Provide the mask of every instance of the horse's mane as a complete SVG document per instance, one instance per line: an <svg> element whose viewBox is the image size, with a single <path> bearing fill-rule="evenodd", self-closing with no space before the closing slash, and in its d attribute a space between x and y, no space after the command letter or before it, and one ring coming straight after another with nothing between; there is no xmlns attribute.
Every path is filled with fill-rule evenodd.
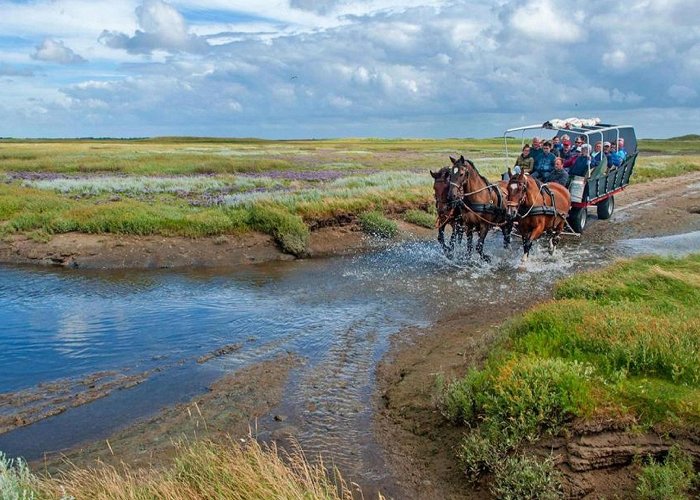
<svg viewBox="0 0 700 500"><path fill-rule="evenodd" d="M465 162L468 162L471 167L484 182L487 186L493 184L484 176L480 173L473 162L469 159L465 158Z"/></svg>

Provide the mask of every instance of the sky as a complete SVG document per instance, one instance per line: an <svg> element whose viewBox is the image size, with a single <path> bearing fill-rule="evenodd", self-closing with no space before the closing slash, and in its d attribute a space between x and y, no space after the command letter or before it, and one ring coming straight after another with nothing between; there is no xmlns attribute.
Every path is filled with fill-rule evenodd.
<svg viewBox="0 0 700 500"><path fill-rule="evenodd" d="M0 0L0 137L112 137L183 136L252 137L275 139L347 137L495 137L507 128L543 122L551 118L598 117L604 122L636 126L637 136L666 138L700 131L700 0L627 0L623 2L551 0L487 1L359 0Z"/></svg>

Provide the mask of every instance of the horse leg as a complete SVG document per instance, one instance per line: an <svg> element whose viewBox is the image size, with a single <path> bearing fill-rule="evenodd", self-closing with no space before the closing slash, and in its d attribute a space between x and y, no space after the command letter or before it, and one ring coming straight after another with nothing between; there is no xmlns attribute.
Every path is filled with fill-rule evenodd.
<svg viewBox="0 0 700 500"><path fill-rule="evenodd" d="M473 248L473 228L474 227L470 226L466 229L467 239L467 259L470 259L471 257L472 252Z"/></svg>
<svg viewBox="0 0 700 500"><path fill-rule="evenodd" d="M464 232L464 228L462 224L461 223L457 223L457 245L461 245L463 240Z"/></svg>
<svg viewBox="0 0 700 500"><path fill-rule="evenodd" d="M511 241L512 223L505 222L502 227L501 225L501 229L503 236L503 242L504 248L508 249L510 246Z"/></svg>
<svg viewBox="0 0 700 500"><path fill-rule="evenodd" d="M489 230L489 226L486 224L481 224L479 231L479 239L477 243L476 248L477 252L483 260L487 263L491 261L490 257L484 253L483 249L484 245L484 242Z"/></svg>
<svg viewBox="0 0 700 500"><path fill-rule="evenodd" d="M446 252L448 247L445 243L445 237L444 235L445 231L444 226L443 226L438 229L438 235L437 239L441 246L443 250L443 252Z"/></svg>

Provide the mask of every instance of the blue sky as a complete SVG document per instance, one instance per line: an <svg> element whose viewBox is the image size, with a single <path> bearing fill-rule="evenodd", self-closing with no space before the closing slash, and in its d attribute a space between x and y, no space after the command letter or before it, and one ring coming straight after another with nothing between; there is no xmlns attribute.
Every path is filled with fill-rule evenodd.
<svg viewBox="0 0 700 500"><path fill-rule="evenodd" d="M603 121L635 125L641 137L666 137L700 132L700 8L698 0L630 0L626 2L545 0L449 1L393 0L121 0L50 0L0 1L0 114L0 136L21 137L135 136L176 135L281 138L368 137L492 137L509 127L542 122L553 117L600 117Z"/></svg>

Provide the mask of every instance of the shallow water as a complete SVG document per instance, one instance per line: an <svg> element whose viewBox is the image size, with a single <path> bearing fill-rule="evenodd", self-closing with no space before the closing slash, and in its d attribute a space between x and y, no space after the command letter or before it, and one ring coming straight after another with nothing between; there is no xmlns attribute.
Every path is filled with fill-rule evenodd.
<svg viewBox="0 0 700 500"><path fill-rule="evenodd" d="M0 395L61 379L74 379L106 369L130 375L156 369L145 383L0 436L0 450L30 459L86 441L107 437L111 432L170 404L184 401L201 392L221 374L290 351L305 357L305 365L294 371L278 411L288 416L302 447L311 457L319 451L350 472L350 477L365 484L381 481L387 471L371 434L371 399L376 365L388 348L390 335L410 326L425 327L444 315L471 308L483 308L496 303L515 303L524 297L547 294L556 279L582 269L597 267L615 257L645 252L694 251L700 246L700 232L668 239L628 240L610 248L570 238L553 258L540 248L523 267L517 239L512 250L503 250L496 234L487 239L487 251L494 257L491 264L446 259L433 241L406 243L357 256L254 266L235 271L189 271L86 272L74 270L0 267L0 345L3 367L0 377ZM238 351L202 364L195 358L231 343L242 345Z"/></svg>

